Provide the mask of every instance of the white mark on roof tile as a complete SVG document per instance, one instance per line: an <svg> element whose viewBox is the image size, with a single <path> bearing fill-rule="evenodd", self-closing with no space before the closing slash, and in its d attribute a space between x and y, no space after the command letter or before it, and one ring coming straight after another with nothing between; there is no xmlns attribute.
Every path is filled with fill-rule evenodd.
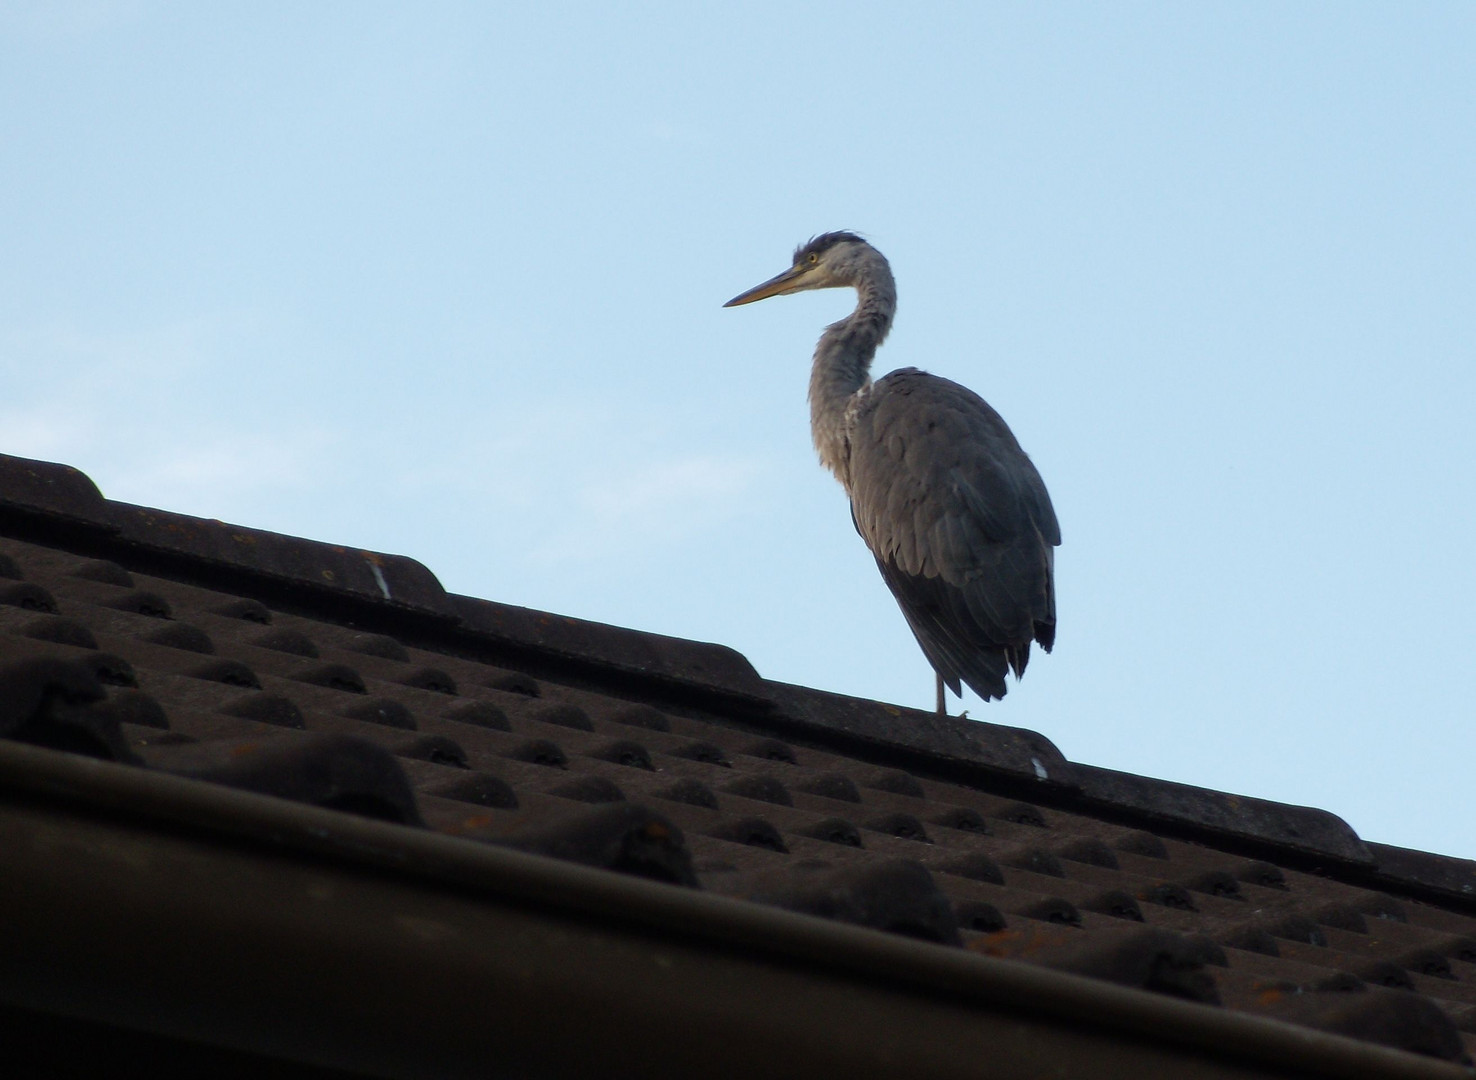
<svg viewBox="0 0 1476 1080"><path fill-rule="evenodd" d="M1042 762L1037 757L1032 757L1031 762L1038 778L1044 780L1049 778L1048 771Z"/></svg>
<svg viewBox="0 0 1476 1080"><path fill-rule="evenodd" d="M368 564L375 580L384 598L391 599L391 592L387 582L379 566L371 560Z"/></svg>

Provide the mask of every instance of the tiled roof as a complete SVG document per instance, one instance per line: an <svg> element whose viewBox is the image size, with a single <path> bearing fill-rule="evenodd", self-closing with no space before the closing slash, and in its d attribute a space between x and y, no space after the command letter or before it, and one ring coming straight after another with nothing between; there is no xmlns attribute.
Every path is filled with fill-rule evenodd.
<svg viewBox="0 0 1476 1080"><path fill-rule="evenodd" d="M901 936L922 964L985 983L1034 971L1087 976L1029 992L1066 1001L1079 987L1130 987L1123 1009L1163 1007L1169 1044L1207 1016L1265 1016L1340 1036L1313 1047L1328 1075L1399 1075L1422 1060L1399 1052L1339 1072L1337 1048L1355 1039L1432 1058L1468 1063L1476 1038L1476 864L1367 843L1332 815L1069 763L1042 735L764 681L735 651L447 594L419 563L106 501L85 476L67 467L0 456L0 798L90 801L94 817L183 821L212 835L249 834L337 864L360 857L381 868L524 852L595 870L593 889L621 874L662 884L609 909L640 923L639 906L697 893L742 900L682 915L695 927L777 909L865 928L849 964L888 934ZM801 953L827 948L824 922L780 920ZM270 808L303 804L335 812L297 827ZM1275 1038L1280 1025L1250 1024L1240 1039ZM78 755L128 765L80 770Z"/></svg>

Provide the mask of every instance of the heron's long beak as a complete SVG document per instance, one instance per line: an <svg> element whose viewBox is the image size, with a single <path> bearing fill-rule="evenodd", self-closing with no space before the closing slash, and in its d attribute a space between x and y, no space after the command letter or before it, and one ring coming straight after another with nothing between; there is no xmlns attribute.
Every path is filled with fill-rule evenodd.
<svg viewBox="0 0 1476 1080"><path fill-rule="evenodd" d="M798 281L811 268L803 265L796 265L770 279L735 297L722 306L726 307L739 306L791 291Z"/></svg>

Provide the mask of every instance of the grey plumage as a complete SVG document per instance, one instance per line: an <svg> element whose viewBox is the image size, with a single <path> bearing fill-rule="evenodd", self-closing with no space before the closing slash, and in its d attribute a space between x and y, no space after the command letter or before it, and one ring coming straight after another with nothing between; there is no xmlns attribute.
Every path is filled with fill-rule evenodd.
<svg viewBox="0 0 1476 1080"><path fill-rule="evenodd" d="M826 233L797 248L791 268L728 302L727 307L808 289L852 286L858 293L857 307L849 317L826 327L815 350L810 383L812 434L819 457L848 491L855 527L866 542L939 681L938 708L943 711L942 684L959 693L962 680L988 701L1006 694L1005 673L1024 674L1033 641L1049 652L1056 632L1053 559L1061 534L1043 481L1001 417L982 398L957 383L909 367L872 382L868 373L874 353L889 332L896 303L895 285L886 259L857 234Z"/></svg>

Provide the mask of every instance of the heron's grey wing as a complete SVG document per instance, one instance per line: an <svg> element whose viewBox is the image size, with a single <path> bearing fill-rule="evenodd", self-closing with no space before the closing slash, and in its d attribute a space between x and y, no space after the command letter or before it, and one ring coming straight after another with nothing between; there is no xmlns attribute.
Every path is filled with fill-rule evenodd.
<svg viewBox="0 0 1476 1080"><path fill-rule="evenodd" d="M960 678L987 699L1004 695L1006 670L1023 673L1033 640L1049 650L1054 638L1053 546L1060 542L1059 527L1043 482L1001 417L976 394L954 382L905 368L878 381L857 408L850 432L849 482L853 517L928 659L957 693Z"/></svg>

